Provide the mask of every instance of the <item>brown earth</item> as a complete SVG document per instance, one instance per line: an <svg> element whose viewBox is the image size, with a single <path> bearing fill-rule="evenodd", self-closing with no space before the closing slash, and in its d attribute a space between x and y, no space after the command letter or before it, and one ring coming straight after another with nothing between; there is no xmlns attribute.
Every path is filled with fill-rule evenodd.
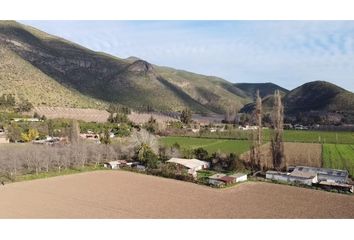
<svg viewBox="0 0 354 240"><path fill-rule="evenodd" d="M68 119L73 119L80 120L88 122L106 122L110 114L110 113L104 110L92 109L87 108L87 109L78 108L56 107L35 107L27 114L32 115L36 112L41 116L44 115L49 119L63 118ZM151 116L155 119L160 123L168 121L174 121L179 120L162 114L154 113L141 113L133 112L128 115L129 120L137 124L142 124L148 122Z"/></svg>
<svg viewBox="0 0 354 240"><path fill-rule="evenodd" d="M252 182L244 183L228 189L215 189L190 183L157 177L121 171L99 171L30 181L10 184L0 187L0 218L354 218L354 196L268 183Z"/></svg>

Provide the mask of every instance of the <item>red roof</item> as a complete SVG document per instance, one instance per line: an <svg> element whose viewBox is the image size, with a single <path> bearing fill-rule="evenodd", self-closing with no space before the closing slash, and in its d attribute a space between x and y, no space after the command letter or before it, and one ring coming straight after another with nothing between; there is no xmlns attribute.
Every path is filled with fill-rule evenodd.
<svg viewBox="0 0 354 240"><path fill-rule="evenodd" d="M228 176L224 176L218 179L226 183L233 182L235 181L235 178L233 177Z"/></svg>

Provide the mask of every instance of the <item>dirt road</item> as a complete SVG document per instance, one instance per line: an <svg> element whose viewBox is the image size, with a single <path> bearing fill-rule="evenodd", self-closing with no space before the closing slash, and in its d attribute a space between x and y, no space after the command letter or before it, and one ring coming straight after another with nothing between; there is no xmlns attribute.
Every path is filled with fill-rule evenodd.
<svg viewBox="0 0 354 240"><path fill-rule="evenodd" d="M354 196L326 192L274 184L249 182L227 189L214 189L190 183L157 177L121 171L99 171L94 172L71 175L10 184L0 187L0 218L354 218Z"/></svg>

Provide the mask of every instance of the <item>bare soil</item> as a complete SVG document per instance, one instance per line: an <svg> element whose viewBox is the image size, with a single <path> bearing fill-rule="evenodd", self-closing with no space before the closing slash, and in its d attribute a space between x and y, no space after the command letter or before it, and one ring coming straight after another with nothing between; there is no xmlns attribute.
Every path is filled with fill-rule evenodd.
<svg viewBox="0 0 354 240"><path fill-rule="evenodd" d="M354 218L354 196L268 183L252 182L244 183L231 188L223 189L215 189L190 183L157 177L121 171L98 171L50 178L10 184L0 187L0 218L7 218Z"/></svg>

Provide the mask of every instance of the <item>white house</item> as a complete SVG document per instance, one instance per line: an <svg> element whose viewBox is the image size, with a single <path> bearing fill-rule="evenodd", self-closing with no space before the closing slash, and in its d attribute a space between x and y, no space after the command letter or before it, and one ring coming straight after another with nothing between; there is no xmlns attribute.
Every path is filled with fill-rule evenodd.
<svg viewBox="0 0 354 240"><path fill-rule="evenodd" d="M236 183L239 182L247 181L247 174L241 173L237 173L235 174L229 175L229 177L231 177L235 178L235 181Z"/></svg>
<svg viewBox="0 0 354 240"><path fill-rule="evenodd" d="M121 165L128 163L124 160L118 160L116 161L112 161L105 163L104 162L104 167L106 168L115 169L119 169Z"/></svg>
<svg viewBox="0 0 354 240"><path fill-rule="evenodd" d="M188 173L194 176L195 178L197 175L197 173L195 173L199 170L206 169L210 167L210 164L207 162L196 159L189 159L176 158L172 158L166 162L178 164L183 166L187 168L188 169Z"/></svg>

